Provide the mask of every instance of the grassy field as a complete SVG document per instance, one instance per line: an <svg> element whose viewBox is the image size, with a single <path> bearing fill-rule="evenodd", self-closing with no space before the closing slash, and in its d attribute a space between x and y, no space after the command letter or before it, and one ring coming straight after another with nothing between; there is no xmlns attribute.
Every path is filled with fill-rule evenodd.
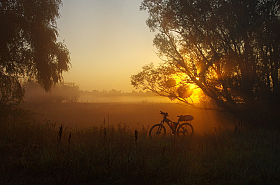
<svg viewBox="0 0 280 185"><path fill-rule="evenodd" d="M196 133L203 134L211 132L214 132L214 128L219 128L222 130L233 130L238 124L238 122L234 123L234 118L230 117L230 116L220 112L207 110L201 110L192 108L174 103L154 103L150 102L130 103L129 102L117 103L108 102L106 103L72 103L50 104L40 104L24 103L21 107L27 110L31 110L34 114L33 119L39 123L43 122L47 119L54 123L61 124L67 127L70 127L74 129L79 128L77 129L99 126L103 125L105 119L107 125L116 126L119 124L125 124L131 129L138 129L142 127L149 127L161 121L163 117L158 113L161 111L168 112L170 116L168 118L176 122L178 118L177 115L190 114L194 116L194 120L192 122Z"/></svg>
<svg viewBox="0 0 280 185"><path fill-rule="evenodd" d="M202 134L195 134L191 139L183 140L172 137L167 137L161 140L148 138L147 134L148 126L130 127L123 123L111 124L103 124L76 129L70 128L48 120L40 122L35 121L33 116L22 110L15 110L11 111L7 109L1 112L0 139L0 184L104 184L275 184L280 181L280 160L279 156L280 148L280 138L279 131L258 129L243 130L239 129L235 132L231 130L213 129L215 132L206 132Z"/></svg>

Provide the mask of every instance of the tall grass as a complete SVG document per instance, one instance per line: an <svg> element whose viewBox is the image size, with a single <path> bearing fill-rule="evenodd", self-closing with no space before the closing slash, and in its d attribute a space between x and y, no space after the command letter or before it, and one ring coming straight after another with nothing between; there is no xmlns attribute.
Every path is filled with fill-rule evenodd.
<svg viewBox="0 0 280 185"><path fill-rule="evenodd" d="M167 137L163 139L152 139L147 136L147 128L141 128L131 131L127 125L119 124L115 127L103 125L99 127L94 127L81 130L74 130L53 123L47 120L43 123L35 123L30 116L23 111L19 111L8 119L1 119L0 148L0 184L129 184L273 184L279 182L280 166L280 138L279 131L257 129L249 131L237 132L226 132L218 131L214 134L194 135L191 139L183 140L172 137Z"/></svg>

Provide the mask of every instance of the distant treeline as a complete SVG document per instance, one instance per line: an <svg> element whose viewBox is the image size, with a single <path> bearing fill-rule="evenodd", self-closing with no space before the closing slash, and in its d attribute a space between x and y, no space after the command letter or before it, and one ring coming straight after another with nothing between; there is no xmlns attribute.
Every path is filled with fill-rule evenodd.
<svg viewBox="0 0 280 185"><path fill-rule="evenodd" d="M100 96L104 97L111 96L109 97L114 96L150 96L148 97L152 96L156 96L155 95L153 92L149 91L144 92L140 90L141 91L137 91L139 92L133 90L132 92L124 92L120 90L119 91L114 89L113 89L109 91L104 90L102 91L94 90L90 92L91 91L84 91L80 90L80 93L84 95Z"/></svg>
<svg viewBox="0 0 280 185"><path fill-rule="evenodd" d="M49 92L46 92L41 86L36 83L32 81L31 81L24 83L25 93L24 102L41 103L55 103L76 102L81 101L82 97L87 97L87 98L92 100L93 99L113 97L152 97L156 95L153 92L149 91L145 92L141 91L124 92L120 90L119 91L114 89L113 89L109 91L104 90L102 91L95 90L91 91L84 91L79 89L79 88L80 87L73 83L60 83L53 86Z"/></svg>
<svg viewBox="0 0 280 185"><path fill-rule="evenodd" d="M26 102L39 103L52 103L73 102L77 102L80 96L79 87L73 83L60 83L53 86L50 91L46 92L41 86L36 83L32 81L31 81L24 83L25 94L24 101Z"/></svg>

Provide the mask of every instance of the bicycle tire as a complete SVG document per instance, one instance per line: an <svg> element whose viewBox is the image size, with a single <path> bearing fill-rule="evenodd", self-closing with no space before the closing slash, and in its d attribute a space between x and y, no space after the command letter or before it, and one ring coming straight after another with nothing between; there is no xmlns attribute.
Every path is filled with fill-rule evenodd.
<svg viewBox="0 0 280 185"><path fill-rule="evenodd" d="M177 136L180 138L190 138L193 134L194 130L192 125L188 123L184 123L180 125L179 126L177 130Z"/></svg>
<svg viewBox="0 0 280 185"><path fill-rule="evenodd" d="M154 137L163 138L165 136L166 132L166 128L161 124L156 124L154 125L153 125L149 131L149 135L150 137Z"/></svg>

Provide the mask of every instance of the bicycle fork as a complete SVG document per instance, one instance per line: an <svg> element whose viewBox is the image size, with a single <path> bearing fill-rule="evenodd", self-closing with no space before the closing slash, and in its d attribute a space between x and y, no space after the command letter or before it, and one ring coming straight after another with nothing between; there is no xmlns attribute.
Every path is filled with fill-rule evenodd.
<svg viewBox="0 0 280 185"><path fill-rule="evenodd" d="M161 122L161 126L159 126L157 131L156 134L160 134L163 127L163 122Z"/></svg>

